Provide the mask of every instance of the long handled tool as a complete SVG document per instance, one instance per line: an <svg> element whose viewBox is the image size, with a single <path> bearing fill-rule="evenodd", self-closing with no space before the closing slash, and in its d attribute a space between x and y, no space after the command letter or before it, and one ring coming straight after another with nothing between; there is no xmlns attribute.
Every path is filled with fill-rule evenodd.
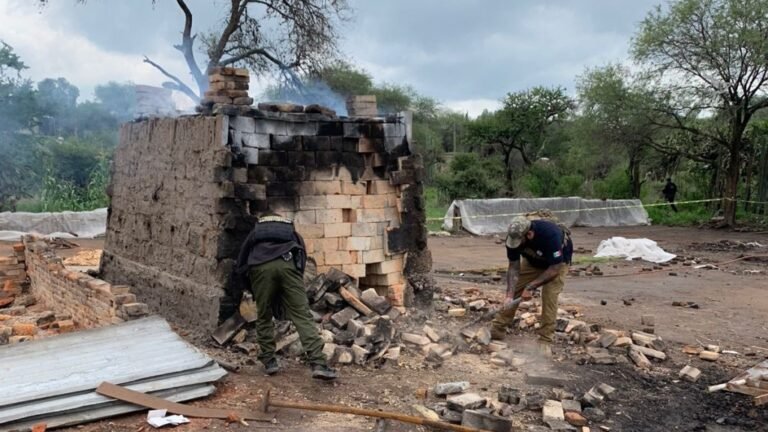
<svg viewBox="0 0 768 432"><path fill-rule="evenodd" d="M437 428L445 430L461 432L482 432L485 430L438 421L431 420L419 417L392 412L380 411L368 409L349 407L340 405L322 404L282 400L276 400L271 398L271 389L267 389L266 393L262 401L261 406L262 411L266 413L268 408L272 407L316 411L340 413L394 420L407 423Z"/></svg>
<svg viewBox="0 0 768 432"><path fill-rule="evenodd" d="M495 315L503 311L512 309L518 306L522 301L523 299L522 296L514 299L509 303L503 305L499 307L491 308L489 310L462 327L462 330L476 325L481 322L488 321L494 318Z"/></svg>

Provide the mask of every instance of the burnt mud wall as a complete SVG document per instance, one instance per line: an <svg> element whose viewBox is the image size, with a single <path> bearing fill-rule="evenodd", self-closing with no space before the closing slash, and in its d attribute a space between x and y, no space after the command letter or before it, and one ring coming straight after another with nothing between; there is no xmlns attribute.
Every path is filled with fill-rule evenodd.
<svg viewBox="0 0 768 432"><path fill-rule="evenodd" d="M146 120L124 125L115 157L107 235L101 270L106 281L134 286L137 297L153 310L196 335L207 335L219 321L233 312L238 293L231 291L230 274L240 247L260 212L270 209L292 219L307 242L308 254L320 273L334 267L355 277L362 288L374 287L398 306L406 306L409 298L408 274L425 273L431 269L431 257L427 248L422 180L424 171L420 156L410 154L406 125L401 118L337 118L323 114L269 112L252 109L244 114Z"/></svg>

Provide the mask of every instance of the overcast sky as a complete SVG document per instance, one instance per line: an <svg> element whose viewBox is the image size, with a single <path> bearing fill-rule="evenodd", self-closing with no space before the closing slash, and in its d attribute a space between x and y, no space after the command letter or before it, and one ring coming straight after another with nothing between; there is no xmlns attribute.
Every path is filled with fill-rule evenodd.
<svg viewBox="0 0 768 432"><path fill-rule="evenodd" d="M342 50L345 56L368 71L376 81L411 85L421 93L435 98L448 107L475 115L485 108L493 108L506 93L536 85L563 86L573 93L576 77L586 68L627 59L630 39L646 13L660 0L349 0L355 10L351 20L340 28ZM146 55L180 76L189 77L182 57L171 45L179 42L184 18L173 0L157 0L153 7L151 0L88 0L84 6L73 0L50 0L46 8L37 7L37 0L0 0L0 39L13 46L30 68L25 74L34 80L50 77L64 77L79 87L84 97L91 97L94 86L112 80L157 85L165 78L140 60ZM214 28L223 15L224 0L187 0L195 16L195 31L205 31Z"/></svg>

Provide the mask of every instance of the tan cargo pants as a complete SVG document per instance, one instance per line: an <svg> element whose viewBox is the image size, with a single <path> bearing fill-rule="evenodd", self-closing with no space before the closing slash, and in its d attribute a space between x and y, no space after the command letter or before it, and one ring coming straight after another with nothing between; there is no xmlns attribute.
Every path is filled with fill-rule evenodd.
<svg viewBox="0 0 768 432"><path fill-rule="evenodd" d="M540 323L540 327L537 332L541 340L545 342L551 343L553 339L557 315L558 303L558 298L563 289L565 281L565 277L568 271L568 265L564 265L557 277L541 287L542 311ZM526 285L534 280L545 270L531 266L525 258L521 256L520 271L519 277L515 289L514 298L521 296ZM504 311L498 313L493 320L492 325L494 332L503 332L508 327L512 325L517 309L517 305L514 308Z"/></svg>

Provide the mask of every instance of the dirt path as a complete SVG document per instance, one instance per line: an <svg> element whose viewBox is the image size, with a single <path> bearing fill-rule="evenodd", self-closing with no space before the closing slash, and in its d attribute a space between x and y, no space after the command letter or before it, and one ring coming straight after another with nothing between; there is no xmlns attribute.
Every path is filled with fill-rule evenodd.
<svg viewBox="0 0 768 432"><path fill-rule="evenodd" d="M404 348L399 365L379 368L351 366L341 368L341 377L336 384L319 383L309 378L309 368L295 359L284 360L285 373L269 378L263 376L261 367L248 358L240 372L230 374L220 385L214 397L192 403L212 407L255 407L264 389L271 385L275 398L298 399L410 413L412 404L430 405L439 400L432 396L423 401L416 396L418 388L431 388L438 382L469 380L473 391L494 400L501 383L516 386L525 393L552 397L551 388L525 385L524 373L536 368L546 368L570 379L564 388L578 396L601 381L617 388L616 396L605 404L606 420L591 426L598 431L597 424L609 427L611 431L768 431L768 408L753 408L746 396L727 393L707 394L702 389L730 378L768 354L768 263L739 261L721 266L721 270L700 270L679 266L652 273L639 273L647 264L635 261L613 261L599 264L607 276L569 278L560 303L582 305L583 320L610 328L627 330L638 328L641 314L655 314L657 333L669 342L667 361L656 364L651 373L640 372L625 360L616 365L579 365L566 346L556 345L554 362L531 355L534 340L532 333L520 332L505 340L528 362L519 369L493 366L488 353L462 352L437 365L425 362L423 356L412 348ZM441 296L457 296L467 287L479 287L493 297L501 297L504 287L498 269L506 265L503 247L491 238L455 237L430 239ZM600 241L614 235L652 238L668 251L695 256L705 262L723 262L740 256L742 250L709 251L707 246L690 247L692 242L716 243L724 239L768 243L768 235L674 228L623 228L575 229L575 246L595 250ZM193 419L192 423L175 429L183 431L223 430L348 431L374 430L374 421L365 418L284 410L278 413L278 424L227 425L221 420ZM426 323L454 335L468 321L433 311L414 311L400 330L417 329ZM708 363L683 355L680 344L695 344L697 340L746 353L749 349L757 356L727 356L718 363ZM85 431L146 431L143 413L91 424L75 429ZM549 430L541 421L541 411L524 410L512 416L526 430ZM677 372L687 362L701 369L704 375L696 384L678 380ZM673 300L697 302L701 309L684 309L671 306ZM391 422L387 431L424 430L407 425ZM213 356L231 358L236 354L216 348L205 347ZM764 274L744 275L744 270L762 270ZM750 346L765 347L764 353ZM635 299L626 307L623 300ZM632 276L611 277L619 273Z"/></svg>

